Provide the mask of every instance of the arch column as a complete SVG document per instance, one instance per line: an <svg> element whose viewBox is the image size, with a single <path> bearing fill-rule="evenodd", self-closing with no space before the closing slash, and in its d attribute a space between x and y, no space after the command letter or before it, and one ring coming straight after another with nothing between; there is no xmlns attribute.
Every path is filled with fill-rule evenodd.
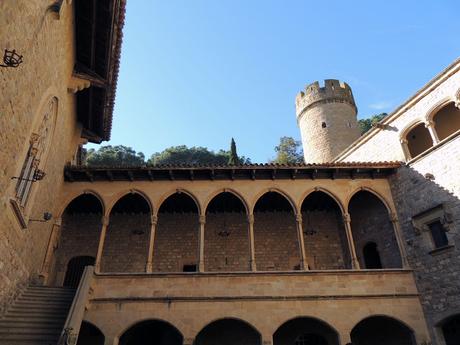
<svg viewBox="0 0 460 345"><path fill-rule="evenodd" d="M205 269L204 264L204 247L205 233L206 216L204 215L200 215L199 218L199 262L198 271L203 273Z"/></svg>
<svg viewBox="0 0 460 345"><path fill-rule="evenodd" d="M350 254L351 258L352 269L360 269L359 261L358 261L352 233L351 224L351 218L349 213L344 213L343 215L343 219L345 227L346 235Z"/></svg>
<svg viewBox="0 0 460 345"><path fill-rule="evenodd" d="M408 146L408 140L404 138L401 138L400 141L402 148L404 156L406 160L410 160L411 159L411 155Z"/></svg>
<svg viewBox="0 0 460 345"><path fill-rule="evenodd" d="M249 242L250 262L250 267L251 271L255 271L257 270L255 258L255 251L254 230L254 216L252 213L248 215L248 228Z"/></svg>
<svg viewBox="0 0 460 345"><path fill-rule="evenodd" d="M389 212L389 217L394 229L395 235L400 253L402 262L402 267L405 268L409 268L409 264L407 258L407 254L405 248L401 230L397 216L397 214L393 212Z"/></svg>
<svg viewBox="0 0 460 345"><path fill-rule="evenodd" d="M149 245L147 262L146 267L146 272L148 273L152 273L153 271L153 258L154 244L156 228L158 222L158 218L156 214L151 214L151 223L150 232Z"/></svg>
<svg viewBox="0 0 460 345"><path fill-rule="evenodd" d="M109 223L109 216L103 216L101 220L102 225L98 247L98 248L95 265L95 273L100 273L100 269L102 254L104 244L108 225Z"/></svg>
<svg viewBox="0 0 460 345"><path fill-rule="evenodd" d="M51 266L51 262L53 254L57 247L58 234L62 225L62 218L57 218L52 226L52 227L48 243L47 249L41 271L40 276L41 281L45 286L48 282L49 273Z"/></svg>
<svg viewBox="0 0 460 345"><path fill-rule="evenodd" d="M430 120L425 122L425 128L427 128L429 132L434 145L436 145L440 141L435 129L435 125L433 120Z"/></svg>
<svg viewBox="0 0 460 345"><path fill-rule="evenodd" d="M303 232L303 227L302 214L299 212L297 212L296 217L297 233L300 252L300 258L301 262L300 265L301 270L309 270L308 261L307 263L306 254L304 241Z"/></svg>

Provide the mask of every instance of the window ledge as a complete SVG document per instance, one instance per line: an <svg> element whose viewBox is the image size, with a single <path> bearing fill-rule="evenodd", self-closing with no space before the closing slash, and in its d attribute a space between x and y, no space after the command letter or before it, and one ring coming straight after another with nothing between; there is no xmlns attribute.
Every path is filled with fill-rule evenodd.
<svg viewBox="0 0 460 345"><path fill-rule="evenodd" d="M27 227L27 217L25 216L21 207L17 200L13 198L10 198L10 204L12 208L17 220L19 224L22 229L26 229Z"/></svg>
<svg viewBox="0 0 460 345"><path fill-rule="evenodd" d="M450 250L450 249L454 248L454 245L448 245L444 246L434 249L429 252L429 254L433 256L436 255L443 253Z"/></svg>
<svg viewBox="0 0 460 345"><path fill-rule="evenodd" d="M408 165L415 163L442 146L446 143L454 139L459 136L460 136L460 130L458 130L447 137L440 141L436 144L432 146L428 149L413 158L409 159L406 163Z"/></svg>

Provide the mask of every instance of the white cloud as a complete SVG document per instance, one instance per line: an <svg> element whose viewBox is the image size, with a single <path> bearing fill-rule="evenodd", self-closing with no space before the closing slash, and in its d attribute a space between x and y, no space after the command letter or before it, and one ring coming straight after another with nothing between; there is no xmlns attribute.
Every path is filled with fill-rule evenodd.
<svg viewBox="0 0 460 345"><path fill-rule="evenodd" d="M389 108L392 106L392 103L388 101L378 101L380 102L376 102L369 105L369 108L377 110L381 110Z"/></svg>

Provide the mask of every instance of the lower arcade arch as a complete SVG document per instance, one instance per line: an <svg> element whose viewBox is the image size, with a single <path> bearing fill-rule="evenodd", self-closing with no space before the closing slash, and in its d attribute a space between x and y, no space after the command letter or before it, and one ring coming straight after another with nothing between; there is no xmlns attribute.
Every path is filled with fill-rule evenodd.
<svg viewBox="0 0 460 345"><path fill-rule="evenodd" d="M60 234L55 255L55 264L56 278L55 284L60 285L64 283L67 287L79 282L78 271L82 273L85 265L92 263L87 260L79 260L75 258L95 258L97 254L99 239L102 226L103 206L98 198L90 192L79 196L72 200L65 209L62 215L62 222Z"/></svg>
<svg viewBox="0 0 460 345"><path fill-rule="evenodd" d="M441 323L440 327L445 343L445 345L460 345L460 314L455 315L448 318L443 322Z"/></svg>
<svg viewBox="0 0 460 345"><path fill-rule="evenodd" d="M193 198L184 192L176 192L167 198L161 205L158 212L158 223L156 228L154 244L153 259L153 267L155 272L171 272L194 271L198 270L199 227L199 209Z"/></svg>
<svg viewBox="0 0 460 345"><path fill-rule="evenodd" d="M150 234L151 210L149 202L141 195L137 193L129 193L118 200L113 207L110 213L109 222L103 248L101 263L101 272L144 272L146 267Z"/></svg>
<svg viewBox="0 0 460 345"><path fill-rule="evenodd" d="M86 266L93 266L95 263L95 258L91 256L78 256L71 259L68 263L67 268L64 279L63 286L67 287L76 288L78 287L80 281Z"/></svg>
<svg viewBox="0 0 460 345"><path fill-rule="evenodd" d="M299 317L290 320L281 325L276 331L273 336L273 345L339 345L339 336L336 330L326 323L315 318L309 317Z"/></svg>
<svg viewBox="0 0 460 345"><path fill-rule="evenodd" d="M104 345L105 339L104 334L97 327L90 323L86 321L82 321L76 345Z"/></svg>
<svg viewBox="0 0 460 345"><path fill-rule="evenodd" d="M277 192L268 192L259 198L254 208L254 235L255 259L258 271L277 271L296 270L300 269L300 250L297 232L297 227L294 210L291 204L286 197Z"/></svg>
<svg viewBox="0 0 460 345"><path fill-rule="evenodd" d="M255 328L246 322L238 319L229 318L225 318L213 322L204 327L198 334L195 339L194 345L261 345L261 335Z"/></svg>
<svg viewBox="0 0 460 345"><path fill-rule="evenodd" d="M183 337L180 331L172 325L167 322L159 320L147 320L138 323L132 326L122 334L119 340L119 345L149 345L153 344L158 345L183 345Z"/></svg>
<svg viewBox="0 0 460 345"><path fill-rule="evenodd" d="M301 208L302 215L303 235L307 262L310 270L351 268L351 263L341 209L337 203L332 197L325 193L320 191L316 191L308 195L303 202Z"/></svg>
<svg viewBox="0 0 460 345"><path fill-rule="evenodd" d="M402 264L401 255L399 249L393 224L390 219L387 208L377 196L367 190L362 190L353 195L349 203L348 210L350 215L352 232L355 247L359 262L361 268L373 269L380 268L401 268Z"/></svg>
<svg viewBox="0 0 460 345"><path fill-rule="evenodd" d="M353 345L414 345L416 344L413 332L409 327L396 319L385 316L371 316L359 322L352 330L350 336Z"/></svg>
<svg viewBox="0 0 460 345"><path fill-rule="evenodd" d="M240 199L230 192L223 192L214 197L208 205L206 212L206 217L204 245L204 259L206 271L248 271L250 267L250 250L246 208Z"/></svg>

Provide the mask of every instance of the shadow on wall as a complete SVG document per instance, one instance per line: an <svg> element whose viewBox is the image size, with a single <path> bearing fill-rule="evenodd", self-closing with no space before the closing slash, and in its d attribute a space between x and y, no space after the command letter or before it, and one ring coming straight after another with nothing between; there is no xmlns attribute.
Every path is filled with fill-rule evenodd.
<svg viewBox="0 0 460 345"><path fill-rule="evenodd" d="M458 168L458 154L455 161L445 162L440 161L440 156L429 155L408 166L401 167L389 180L404 240L410 267L414 269L417 287L421 295L421 300L429 327L433 337L440 344L457 345L460 338L460 323L443 327L460 309L460 283L458 279L460 268L460 201L458 197ZM424 171L423 175L415 169Z"/></svg>

